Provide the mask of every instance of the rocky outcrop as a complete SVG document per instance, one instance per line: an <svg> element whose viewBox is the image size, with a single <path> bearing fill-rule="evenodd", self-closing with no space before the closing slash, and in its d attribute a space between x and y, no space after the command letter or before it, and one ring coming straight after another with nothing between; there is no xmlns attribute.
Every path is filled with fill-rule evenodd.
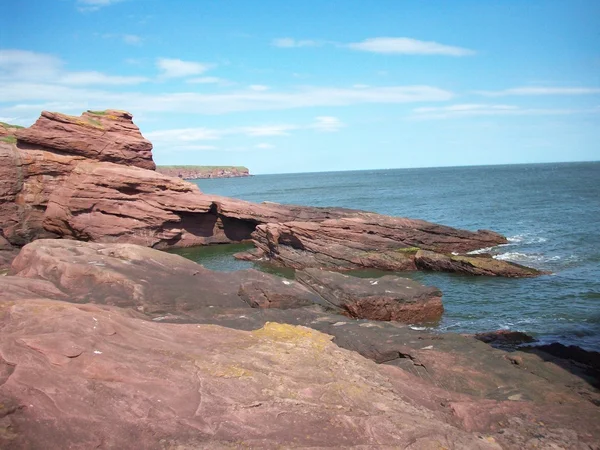
<svg viewBox="0 0 600 450"><path fill-rule="evenodd" d="M29 150L34 149L77 156L96 161L103 161L139 167L151 170L155 170L156 166L152 159L152 144L142 136L137 126L133 123L131 114L125 111L108 110L104 111L86 111L79 117L44 111L33 126L19 130L15 134L20 148Z"/></svg>
<svg viewBox="0 0 600 450"><path fill-rule="evenodd" d="M253 238L259 252L255 257L265 257L277 263L294 268L328 268L338 270L369 268L388 270L415 270L420 268L455 271L480 275L535 276L537 272L485 257L447 256L507 242L505 238L491 231L470 232L417 220L391 217L341 208L317 208L269 203L255 204L234 199L202 194L196 185L155 172L150 143L143 138L128 112L108 110L101 112L89 111L77 117L45 112L31 128L15 130L16 144L0 141L0 234L13 246L21 246L35 239L63 237L96 242L128 242L158 248L180 247L245 241Z"/></svg>
<svg viewBox="0 0 600 450"><path fill-rule="evenodd" d="M129 113L109 110L102 112L88 112L76 117L55 113L44 112L31 128L10 128L10 139L0 139L0 228L4 237L13 245L20 246L35 239L58 236L43 228L44 216L50 195L60 186L79 163L86 161L112 161L125 166L131 165L151 169L155 168L151 154L152 144L143 138Z"/></svg>
<svg viewBox="0 0 600 450"><path fill-rule="evenodd" d="M354 318L384 321L398 321L406 323L431 322L439 320L443 314L442 293L439 289L432 287L426 287L414 281L404 278L388 275L378 278L359 278L339 273L317 269L307 269L296 273L297 280L310 288L340 312Z"/></svg>
<svg viewBox="0 0 600 450"><path fill-rule="evenodd" d="M495 260L488 255L458 255L480 248L493 246L507 242L503 236L487 230L472 232L412 219L398 218L369 213L355 213L353 217L346 217L315 222L304 222L270 223L258 226L252 235L254 243L259 251L253 255L240 255L241 259L266 258L281 265L297 269L310 268L328 268L343 270L370 268L394 271L408 271L420 269L458 272L476 275L515 276L537 276L540 272L515 264Z"/></svg>
<svg viewBox="0 0 600 450"><path fill-rule="evenodd" d="M12 275L0 278L0 446L8 448L90 447L139 448L315 447L484 448L593 448L600 444L599 394L583 380L541 354L499 351L471 337L452 334L437 335L415 331L398 323L355 320L325 311L317 305L292 309L252 308L238 296L239 287L231 283L236 274L216 274L180 257L133 245L50 240L31 243L14 262ZM289 288L294 282L279 279L281 287ZM279 291L274 283L265 292Z"/></svg>
<svg viewBox="0 0 600 450"><path fill-rule="evenodd" d="M235 242L249 240L257 224L292 219L298 217L316 220L356 213L348 210L332 208L317 208L280 205L271 203L257 204L229 198L202 194L196 185L151 171L108 163L81 162L51 197L44 218L44 229L58 235L99 242L127 242L162 248Z"/></svg>
<svg viewBox="0 0 600 450"><path fill-rule="evenodd" d="M442 254L424 250L420 250L415 254L414 259L416 267L421 270L427 270L456 273L461 273L471 275L498 276L516 278L522 278L539 276L542 272L531 268L507 261L497 260L486 254L472 255L464 255Z"/></svg>
<svg viewBox="0 0 600 450"><path fill-rule="evenodd" d="M164 175L180 178L186 180L204 179L211 178L224 178L245 177L250 176L248 168L239 166L203 166L182 165L178 166L157 166L156 171Z"/></svg>

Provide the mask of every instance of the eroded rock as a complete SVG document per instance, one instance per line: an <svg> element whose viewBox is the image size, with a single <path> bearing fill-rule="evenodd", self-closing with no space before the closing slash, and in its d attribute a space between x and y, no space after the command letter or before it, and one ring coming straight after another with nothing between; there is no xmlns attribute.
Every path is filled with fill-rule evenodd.
<svg viewBox="0 0 600 450"><path fill-rule="evenodd" d="M296 279L309 287L329 302L331 306L350 316L355 318L386 321L398 321L408 323L430 322L439 320L443 312L442 293L439 289L432 287L427 287L409 279L388 275L378 278L358 278L334 272L315 269L307 269L296 273Z"/></svg>

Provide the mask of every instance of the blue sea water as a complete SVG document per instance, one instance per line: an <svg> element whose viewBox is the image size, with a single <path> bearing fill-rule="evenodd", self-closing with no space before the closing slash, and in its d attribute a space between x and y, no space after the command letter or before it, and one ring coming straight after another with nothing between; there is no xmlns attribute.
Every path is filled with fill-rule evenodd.
<svg viewBox="0 0 600 450"><path fill-rule="evenodd" d="M533 279L510 279L487 277L474 277L435 273L407 273L401 274L443 290L445 311L442 321L432 327L438 330L468 333L501 329L521 330L532 334L543 342L557 341L600 351L600 162L548 164L410 169L269 175L241 178L196 180L202 191L257 202L266 201L317 206L337 206L366 210L390 215L417 218L465 229L492 229L509 237L510 243L489 250L497 258L516 262L552 272L552 274ZM227 249L198 251L194 257L206 266L218 270L234 270L247 267L253 263L235 261Z"/></svg>

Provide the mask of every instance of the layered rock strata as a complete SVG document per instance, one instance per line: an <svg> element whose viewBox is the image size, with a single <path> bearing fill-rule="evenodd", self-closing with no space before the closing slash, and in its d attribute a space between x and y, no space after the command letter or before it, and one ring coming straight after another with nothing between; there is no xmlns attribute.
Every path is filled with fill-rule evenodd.
<svg viewBox="0 0 600 450"><path fill-rule="evenodd" d="M370 268L394 271L409 271L421 269L464 273L474 275L521 277L538 276L539 271L505 261L494 260L490 255L470 255L464 254L474 250L506 243L506 238L494 232L486 230L471 232L418 220L392 217L369 213L358 213L353 216L316 222L295 221L284 223L270 223L257 226L252 236L258 251L252 255L243 255L242 258L253 259L264 258L284 266L297 269L310 268L330 268L340 270Z"/></svg>
<svg viewBox="0 0 600 450"><path fill-rule="evenodd" d="M0 235L12 246L21 246L35 239L59 237L98 242L127 242L158 248L180 247L254 240L259 253L245 257L266 258L276 263L295 268L328 268L338 270L369 268L398 271L422 269L451 271L477 275L534 276L540 273L506 262L496 261L485 255L476 258L463 254L469 251L505 243L505 237L490 231L469 232L417 220L390 217L377 214L339 208L317 208L269 203L258 204L201 193L196 185L155 172L150 145L133 123L131 113L109 110L100 112L89 111L77 117L45 112L31 128L11 130L16 143L0 140ZM12 250L3 251L0 265L10 258Z"/></svg>

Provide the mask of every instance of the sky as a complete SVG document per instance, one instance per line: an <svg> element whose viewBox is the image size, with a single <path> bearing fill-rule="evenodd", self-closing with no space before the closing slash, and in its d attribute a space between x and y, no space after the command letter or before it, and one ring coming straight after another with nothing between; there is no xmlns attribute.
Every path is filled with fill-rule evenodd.
<svg viewBox="0 0 600 450"><path fill-rule="evenodd" d="M30 126L44 110L80 115L85 110L120 109L130 111L144 136L153 141L156 164L245 165L255 174L422 167L600 160L600 0L467 0L441 1L397 0L226 0L22 0L3 3L0 33L0 121Z"/></svg>

